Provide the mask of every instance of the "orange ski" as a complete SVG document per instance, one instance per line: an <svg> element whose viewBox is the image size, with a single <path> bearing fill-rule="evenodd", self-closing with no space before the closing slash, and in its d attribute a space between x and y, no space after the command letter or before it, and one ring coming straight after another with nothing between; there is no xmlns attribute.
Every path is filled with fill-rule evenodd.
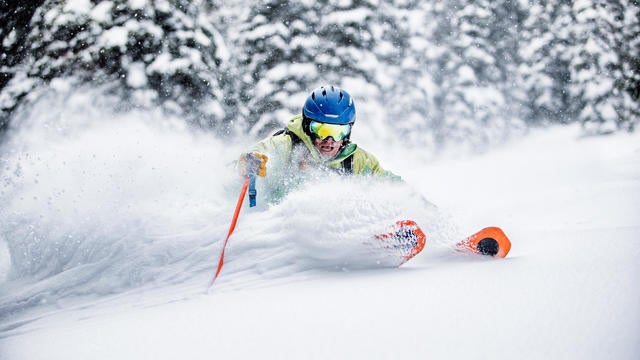
<svg viewBox="0 0 640 360"><path fill-rule="evenodd" d="M400 252L403 257L402 263L406 262L422 251L426 243L426 237L424 233L414 221L410 220L402 220L395 223L392 228L392 232L376 235L375 236L376 239L382 240L395 250Z"/></svg>
<svg viewBox="0 0 640 360"><path fill-rule="evenodd" d="M468 252L480 255L492 256L502 258L506 257L510 250L511 246L511 242L502 230L497 227L488 227L478 232L464 240L456 244L456 249L463 252Z"/></svg>

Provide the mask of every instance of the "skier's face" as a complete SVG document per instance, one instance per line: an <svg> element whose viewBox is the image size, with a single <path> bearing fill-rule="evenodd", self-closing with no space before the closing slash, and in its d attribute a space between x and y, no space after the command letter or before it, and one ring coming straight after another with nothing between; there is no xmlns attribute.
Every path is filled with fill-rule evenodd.
<svg viewBox="0 0 640 360"><path fill-rule="evenodd" d="M326 159L331 159L335 157L343 144L344 140L345 139L335 142L332 137L328 137L323 140L316 138L313 140L316 148L319 152L322 157Z"/></svg>

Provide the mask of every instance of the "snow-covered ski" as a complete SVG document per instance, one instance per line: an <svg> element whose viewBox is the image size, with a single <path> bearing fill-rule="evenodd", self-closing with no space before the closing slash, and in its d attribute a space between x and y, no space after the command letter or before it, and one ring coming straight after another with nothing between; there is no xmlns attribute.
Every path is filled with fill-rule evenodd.
<svg viewBox="0 0 640 360"><path fill-rule="evenodd" d="M390 250L401 257L400 265L406 262L422 251L426 243L426 237L424 233L416 223L412 220L400 220L393 225L391 231L386 233L380 234L374 236L377 240L381 240L384 244L384 248Z"/></svg>

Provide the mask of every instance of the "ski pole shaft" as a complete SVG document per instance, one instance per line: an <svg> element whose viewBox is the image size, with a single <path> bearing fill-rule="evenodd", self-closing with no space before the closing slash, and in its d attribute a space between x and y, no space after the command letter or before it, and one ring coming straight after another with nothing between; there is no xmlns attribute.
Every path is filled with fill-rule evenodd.
<svg viewBox="0 0 640 360"><path fill-rule="evenodd" d="M250 175L250 180L248 189L249 197L249 203L250 207L254 207L256 206L256 202L257 192L255 185L256 176L254 175Z"/></svg>
<svg viewBox="0 0 640 360"><path fill-rule="evenodd" d="M219 274L223 266L224 262L224 256L226 247L229 239L235 228L237 221L244 199L248 187L250 182L250 176L247 175L245 178L242 189L240 193L233 217L230 226L229 230L223 245L218 264L216 272L214 276L209 285L209 289L213 285Z"/></svg>

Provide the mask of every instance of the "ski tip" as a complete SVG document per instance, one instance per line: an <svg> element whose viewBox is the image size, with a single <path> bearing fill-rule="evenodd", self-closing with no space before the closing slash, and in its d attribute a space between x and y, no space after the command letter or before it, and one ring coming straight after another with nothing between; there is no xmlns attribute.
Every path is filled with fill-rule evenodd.
<svg viewBox="0 0 640 360"><path fill-rule="evenodd" d="M399 220L392 227L392 232L376 235L375 238L382 240L392 248L394 252L398 252L402 257L400 264L403 264L421 252L424 248L426 244L426 236L414 220Z"/></svg>
<svg viewBox="0 0 640 360"><path fill-rule="evenodd" d="M422 230L415 221L411 220L403 220L396 223L398 227L403 229L407 229L411 231L410 236L412 240L415 245L411 249L409 253L405 257L404 263L409 260L421 252L424 248L426 244L426 236Z"/></svg>
<svg viewBox="0 0 640 360"><path fill-rule="evenodd" d="M480 255L502 258L506 257L511 248L511 242L503 231L498 227L487 227L472 235L466 239L456 244L456 250L464 252L468 252Z"/></svg>

